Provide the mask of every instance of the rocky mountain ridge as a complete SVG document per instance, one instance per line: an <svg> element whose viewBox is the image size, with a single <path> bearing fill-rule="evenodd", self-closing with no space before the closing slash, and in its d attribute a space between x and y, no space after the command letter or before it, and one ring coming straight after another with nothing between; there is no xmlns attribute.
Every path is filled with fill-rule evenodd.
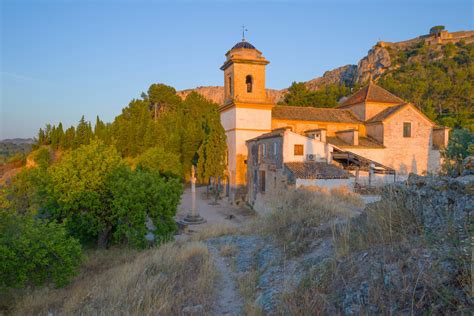
<svg viewBox="0 0 474 316"><path fill-rule="evenodd" d="M424 35L408 40L399 42L378 42L369 50L367 55L360 60L357 65L347 65L327 71L320 77L315 78L305 82L305 84L310 91L315 91L332 84L344 84L348 86L352 86L365 83L371 78L378 78L387 71L395 68L399 66L392 61L391 53L401 50L405 50L412 46L423 42L427 45L435 47L441 45L463 41L466 43L474 43L474 31L462 31L450 33L446 30L441 32ZM215 103L222 104L224 100L224 91L222 86L203 86L198 88L178 91L178 94L184 99L190 92L195 91ZM288 89L277 90L267 89L267 93L271 102L277 103L282 100L283 96L287 93Z"/></svg>

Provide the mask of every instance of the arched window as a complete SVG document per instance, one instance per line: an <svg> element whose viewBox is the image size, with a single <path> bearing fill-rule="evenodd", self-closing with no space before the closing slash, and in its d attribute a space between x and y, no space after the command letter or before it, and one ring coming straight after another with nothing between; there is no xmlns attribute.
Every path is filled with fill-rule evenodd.
<svg viewBox="0 0 474 316"><path fill-rule="evenodd" d="M252 92L253 79L251 75L247 75L246 78L246 80L247 92L250 93Z"/></svg>
<svg viewBox="0 0 474 316"><path fill-rule="evenodd" d="M233 94L232 78L231 74L230 76L229 74L228 79L229 91L229 95L232 96Z"/></svg>

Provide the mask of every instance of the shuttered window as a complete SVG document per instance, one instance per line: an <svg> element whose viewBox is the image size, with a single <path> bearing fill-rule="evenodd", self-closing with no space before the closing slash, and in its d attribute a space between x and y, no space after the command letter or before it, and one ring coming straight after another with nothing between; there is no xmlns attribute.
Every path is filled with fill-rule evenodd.
<svg viewBox="0 0 474 316"><path fill-rule="evenodd" d="M266 185L265 171L261 170L259 172L259 192L265 192L265 183Z"/></svg>
<svg viewBox="0 0 474 316"><path fill-rule="evenodd" d="M303 156L304 154L304 145L300 144L295 144L294 147L294 155L297 156Z"/></svg>
<svg viewBox="0 0 474 316"><path fill-rule="evenodd" d="M403 137L411 137L411 123L409 122L404 122L403 125Z"/></svg>

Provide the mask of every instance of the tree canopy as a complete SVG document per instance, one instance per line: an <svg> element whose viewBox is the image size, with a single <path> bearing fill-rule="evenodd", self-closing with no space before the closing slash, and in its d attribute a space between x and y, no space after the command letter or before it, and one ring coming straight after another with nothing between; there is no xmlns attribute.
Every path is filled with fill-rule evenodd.
<svg viewBox="0 0 474 316"><path fill-rule="evenodd" d="M328 85L316 91L310 91L303 82L293 82L289 89L287 94L285 94L284 99L280 104L295 106L329 107L333 107L337 106L338 102L341 98L350 94L352 89L344 85L334 84Z"/></svg>

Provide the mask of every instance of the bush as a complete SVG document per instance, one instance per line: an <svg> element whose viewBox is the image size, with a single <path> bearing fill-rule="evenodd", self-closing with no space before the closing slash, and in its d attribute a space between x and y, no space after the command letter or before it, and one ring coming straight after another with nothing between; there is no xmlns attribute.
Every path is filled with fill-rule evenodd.
<svg viewBox="0 0 474 316"><path fill-rule="evenodd" d="M442 152L442 154L444 161L442 167L442 171L446 174L452 176L459 176L462 172L462 166L464 158L470 155L474 155L474 133L466 129L454 129L450 134L448 145Z"/></svg>
<svg viewBox="0 0 474 316"><path fill-rule="evenodd" d="M53 218L61 222L65 222L67 228L72 235L84 242L96 240L99 246L105 247L113 227L114 214L110 206L110 199L108 199L108 188L105 182L109 175L124 164L119 154L113 147L107 146L99 141L92 141L89 145L84 145L73 151L66 153L59 163L55 164L48 170L51 180L51 195L56 203L56 207L52 207L48 211Z"/></svg>
<svg viewBox="0 0 474 316"><path fill-rule="evenodd" d="M34 160L37 165L41 168L46 168L51 164L52 160L51 153L48 147L40 147L34 154Z"/></svg>
<svg viewBox="0 0 474 316"><path fill-rule="evenodd" d="M148 150L136 159L137 164L137 168L146 169L152 171L158 172L164 175L169 176L180 177L183 173L182 167L180 161L180 157L173 153L167 152L161 147L153 147Z"/></svg>
<svg viewBox="0 0 474 316"><path fill-rule="evenodd" d="M47 223L29 216L20 216L9 212L1 211L0 218L0 290L11 288L22 288L29 284L40 285L51 282L59 287L65 285L76 273L82 258L80 245L78 241L68 236L63 226L55 223Z"/></svg>
<svg viewBox="0 0 474 316"><path fill-rule="evenodd" d="M182 192L182 186L178 179L172 178L167 179L163 177L157 172L142 170L131 171L129 168L125 167L115 171L106 181L106 185L110 191L110 206L114 220L114 239L123 243L127 243L135 247L142 248L146 246L146 241L145 236L147 232L146 222L150 219L155 227L153 233L156 240L168 240L177 227L173 217L175 216Z"/></svg>

